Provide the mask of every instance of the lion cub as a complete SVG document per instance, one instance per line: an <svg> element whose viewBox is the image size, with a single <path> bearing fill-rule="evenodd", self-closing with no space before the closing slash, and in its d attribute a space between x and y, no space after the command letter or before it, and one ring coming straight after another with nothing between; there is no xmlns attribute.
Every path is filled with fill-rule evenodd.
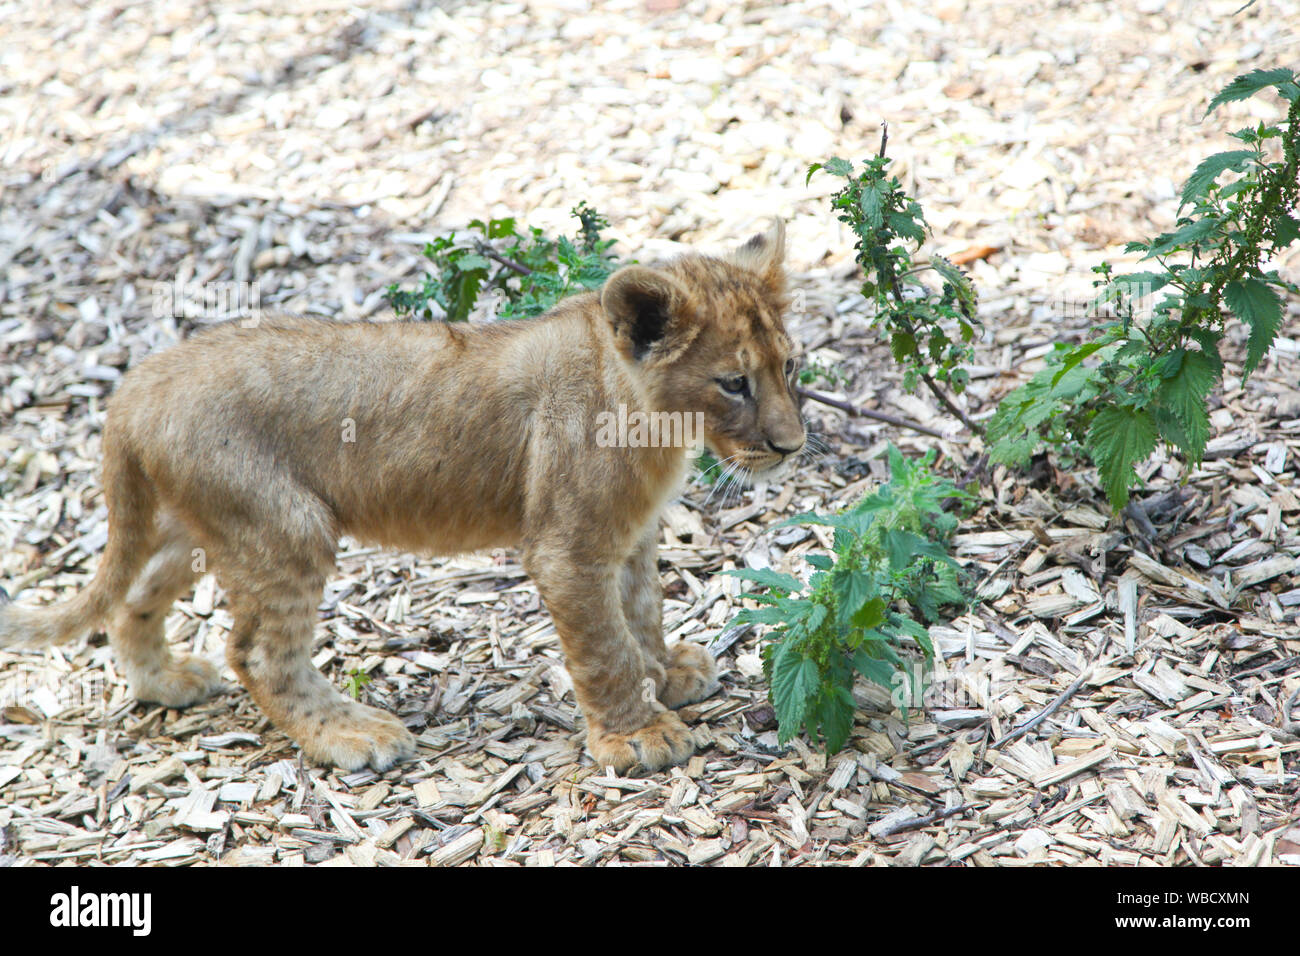
<svg viewBox="0 0 1300 956"><path fill-rule="evenodd" d="M171 603L195 582L194 551L200 548L225 591L234 620L226 661L260 707L312 760L354 771L367 764L381 771L415 752L414 738L396 717L341 696L310 661L317 608L341 536L402 549L443 554L516 545L556 625L597 764L651 771L687 760L696 744L673 708L704 698L716 688L713 658L695 644L664 645L656 547L660 511L683 479L685 448L596 439L601 422L620 412L702 414L704 438L716 454L752 475L770 472L801 451L806 437L794 394L795 349L785 330L784 228L779 225L723 259L691 254L659 268L627 266L613 275L600 292L569 297L542 318L475 327L434 323L341 323L280 315L218 326L147 360L125 377L110 404L102 440L110 538L87 590L54 608L0 607L0 646L65 642L103 624L137 698L179 708L201 701L221 686L212 662L169 652L162 623Z"/></svg>

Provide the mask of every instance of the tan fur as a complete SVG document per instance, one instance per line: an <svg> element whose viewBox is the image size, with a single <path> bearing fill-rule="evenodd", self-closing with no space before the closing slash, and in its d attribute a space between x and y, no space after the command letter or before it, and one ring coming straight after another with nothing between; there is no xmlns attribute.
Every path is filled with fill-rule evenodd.
<svg viewBox="0 0 1300 956"><path fill-rule="evenodd" d="M226 650L229 665L265 713L317 762L382 769L414 752L414 740L397 718L339 695L309 661L316 610L341 535L397 548L442 554L516 545L553 618L588 728L588 746L599 764L653 770L687 759L696 744L672 708L706 697L715 688L713 658L697 645L664 646L656 548L659 510L682 481L684 448L600 447L595 439L599 411L704 412L707 444L751 473L770 471L801 450L805 438L789 375L792 345L784 330L783 230L780 226L724 259L690 255L657 269L631 265L615 274L599 294L575 295L538 320L474 327L432 323L334 323L279 315L219 326L146 361L126 376L111 402L104 433L104 487L111 533L96 575L86 592L53 608L0 607L0 646L66 641L103 623L137 697L179 707L201 700L221 685L211 662L170 655L162 629L167 609L203 569L213 571L226 591L235 624ZM744 374L747 394L729 395L720 383Z"/></svg>

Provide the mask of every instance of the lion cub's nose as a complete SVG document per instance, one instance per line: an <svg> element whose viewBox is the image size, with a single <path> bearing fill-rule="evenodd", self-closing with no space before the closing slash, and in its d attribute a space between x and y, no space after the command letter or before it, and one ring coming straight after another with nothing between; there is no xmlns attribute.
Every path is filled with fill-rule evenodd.
<svg viewBox="0 0 1300 956"><path fill-rule="evenodd" d="M784 447L778 444L769 437L766 442L771 450L783 456L788 456L797 452L802 448L804 442L802 437L799 442L791 447Z"/></svg>

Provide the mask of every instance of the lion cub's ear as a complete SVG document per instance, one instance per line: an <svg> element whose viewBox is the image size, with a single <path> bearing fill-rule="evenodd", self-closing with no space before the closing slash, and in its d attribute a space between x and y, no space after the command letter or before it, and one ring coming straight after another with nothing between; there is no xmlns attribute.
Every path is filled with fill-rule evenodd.
<svg viewBox="0 0 1300 956"><path fill-rule="evenodd" d="M760 274L771 291L777 294L784 292L786 281L784 268L785 248L785 224L779 218L768 232L755 235L737 249L729 258L732 263Z"/></svg>
<svg viewBox="0 0 1300 956"><path fill-rule="evenodd" d="M632 265L618 270L607 281L601 293L601 305L609 320L620 348L628 358L638 362L646 360L671 360L687 347L698 331L698 326L690 321L691 309L688 293L680 284L664 272L642 266Z"/></svg>

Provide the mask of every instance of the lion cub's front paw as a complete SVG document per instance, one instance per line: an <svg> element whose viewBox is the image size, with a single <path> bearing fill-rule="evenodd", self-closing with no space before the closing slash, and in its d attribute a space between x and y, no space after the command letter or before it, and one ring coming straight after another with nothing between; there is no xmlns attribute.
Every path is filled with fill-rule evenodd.
<svg viewBox="0 0 1300 956"><path fill-rule="evenodd" d="M137 699L143 702L158 703L171 708L184 708L205 700L223 686L218 667L210 661L193 655L177 655L155 670L127 669L128 680Z"/></svg>
<svg viewBox="0 0 1300 956"><path fill-rule="evenodd" d="M706 649L698 645L689 643L676 643L669 650L669 662L666 668L666 681L657 698L668 708L676 708L704 699L713 693L719 685L716 679L716 666L712 657Z"/></svg>
<svg viewBox="0 0 1300 956"><path fill-rule="evenodd" d="M289 732L299 742L307 756L319 763L333 765L350 772L357 771L368 765L377 772L384 772L398 762L415 755L415 739L397 718L385 711L350 701L341 701L327 712L312 714L299 725L300 733Z"/></svg>
<svg viewBox="0 0 1300 956"><path fill-rule="evenodd" d="M689 728L671 710L657 714L646 726L629 733L618 733L593 729L589 735L589 749L600 768L612 766L616 772L623 773L637 766L645 772L651 772L685 762L695 751L695 741Z"/></svg>

